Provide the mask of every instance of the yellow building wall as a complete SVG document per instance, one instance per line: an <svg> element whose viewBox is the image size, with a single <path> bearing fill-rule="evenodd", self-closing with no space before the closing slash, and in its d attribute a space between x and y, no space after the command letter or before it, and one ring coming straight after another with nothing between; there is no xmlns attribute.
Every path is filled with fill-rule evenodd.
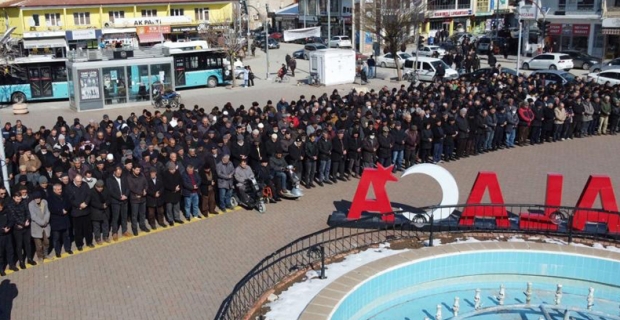
<svg viewBox="0 0 620 320"><path fill-rule="evenodd" d="M209 22L213 24L228 23L232 21L233 13L233 7L231 3L200 3L196 3L177 5L157 5L123 6L112 7L104 6L80 7L65 8L55 7L37 9L7 8L1 8L0 25L0 32L4 32L11 27L17 27L12 35L15 37L22 37L24 32L38 32L89 29L102 29L104 23L110 21L109 14L112 11L124 11L124 18L138 18L142 17L142 10L156 9L158 17L170 16L170 8L184 8L184 15L190 17L194 25L199 23L195 18L195 8L209 8ZM90 12L90 24L86 25L75 25L73 13ZM62 24L61 26L48 26L45 19L45 13L59 13ZM30 27L32 18L34 14L39 14L39 26Z"/></svg>

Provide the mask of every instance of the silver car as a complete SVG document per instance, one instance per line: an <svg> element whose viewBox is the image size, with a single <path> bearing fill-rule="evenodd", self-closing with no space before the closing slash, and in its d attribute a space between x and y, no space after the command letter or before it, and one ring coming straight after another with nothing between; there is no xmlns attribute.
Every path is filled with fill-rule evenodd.
<svg viewBox="0 0 620 320"><path fill-rule="evenodd" d="M617 58L604 62L592 65L589 70L591 72L598 72L613 68L616 68L620 66L620 58Z"/></svg>

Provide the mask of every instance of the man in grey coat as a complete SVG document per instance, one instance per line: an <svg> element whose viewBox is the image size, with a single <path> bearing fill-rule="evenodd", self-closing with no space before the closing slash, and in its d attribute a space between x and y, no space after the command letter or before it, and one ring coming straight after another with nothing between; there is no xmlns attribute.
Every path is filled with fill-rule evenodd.
<svg viewBox="0 0 620 320"><path fill-rule="evenodd" d="M42 193L38 191L35 191L32 196L33 200L28 205L29 210L32 222L31 227L31 235L34 240L37 258L41 263L45 259L47 259L47 254L49 251L49 237L51 233L50 223L50 213L47 201L42 198Z"/></svg>
<svg viewBox="0 0 620 320"><path fill-rule="evenodd" d="M231 199L233 190L233 185L234 167L230 160L230 156L227 154L223 154L221 162L216 164L216 171L218 179L219 201L219 207L222 212L226 212L226 209L232 209Z"/></svg>
<svg viewBox="0 0 620 320"><path fill-rule="evenodd" d="M236 186L239 193L239 198L240 196L242 202L247 203L249 200L246 190L246 181L250 179L254 178L254 174L251 168L247 164L247 158L242 158L239 166L235 170L234 177L236 182Z"/></svg>

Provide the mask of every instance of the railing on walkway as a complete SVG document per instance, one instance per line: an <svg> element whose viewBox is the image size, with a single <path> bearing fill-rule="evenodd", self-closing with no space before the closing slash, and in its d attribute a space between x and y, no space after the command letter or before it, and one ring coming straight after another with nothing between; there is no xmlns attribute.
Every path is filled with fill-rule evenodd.
<svg viewBox="0 0 620 320"><path fill-rule="evenodd" d="M382 219L379 215L368 216L358 220L346 221L295 240L263 259L235 285L231 293L222 303L215 318L217 320L241 320L250 312L263 295L285 279L321 260L320 250L324 250L324 258L328 259L358 249L363 249L376 244L403 239L417 239L428 238L430 246L436 233L469 233L473 232L539 234L564 239L570 243L575 238L617 242L620 240L620 213L602 210L570 207L555 207L539 205L512 205L480 204L478 205L460 205L445 207L410 208L409 212L396 213L394 222L377 223Z"/></svg>

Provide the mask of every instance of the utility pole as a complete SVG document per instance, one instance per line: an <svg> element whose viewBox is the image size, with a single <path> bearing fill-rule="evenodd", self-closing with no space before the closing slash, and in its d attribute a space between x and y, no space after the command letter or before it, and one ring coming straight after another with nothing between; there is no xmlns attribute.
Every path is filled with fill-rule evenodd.
<svg viewBox="0 0 620 320"><path fill-rule="evenodd" d="M522 31L523 27L522 20L519 20L519 32L518 51L517 60L516 71L518 76L520 68L521 60L521 55L522 37Z"/></svg>
<svg viewBox="0 0 620 320"><path fill-rule="evenodd" d="M356 41L355 34L356 30L355 17L355 0L352 0L351 17L351 24L352 26L351 31L351 35L352 49L355 50L356 46L356 44L355 39ZM344 27L344 22L343 24L343 29ZM361 54L361 49L360 52Z"/></svg>
<svg viewBox="0 0 620 320"><path fill-rule="evenodd" d="M306 28L307 14L308 8L307 4L308 0L302 0L303 2L303 6L304 12L303 17L304 21L303 23L303 27Z"/></svg>
<svg viewBox="0 0 620 320"><path fill-rule="evenodd" d="M363 53L363 48L365 41L365 34L363 26L364 26L365 14L365 6L366 0L360 0L359 3L360 10L359 19L360 23L359 30L359 41L358 46L359 44L359 49L358 49L360 53Z"/></svg>
<svg viewBox="0 0 620 320"><path fill-rule="evenodd" d="M327 38L328 48L330 47L331 33L331 0L327 0L327 8L328 26L328 31L327 35L328 34Z"/></svg>
<svg viewBox="0 0 620 320"><path fill-rule="evenodd" d="M264 26L263 26L265 33L265 42L266 62L266 76L265 80L269 80L269 47L268 49L269 43L269 26L268 24L269 4L266 4L266 10Z"/></svg>

